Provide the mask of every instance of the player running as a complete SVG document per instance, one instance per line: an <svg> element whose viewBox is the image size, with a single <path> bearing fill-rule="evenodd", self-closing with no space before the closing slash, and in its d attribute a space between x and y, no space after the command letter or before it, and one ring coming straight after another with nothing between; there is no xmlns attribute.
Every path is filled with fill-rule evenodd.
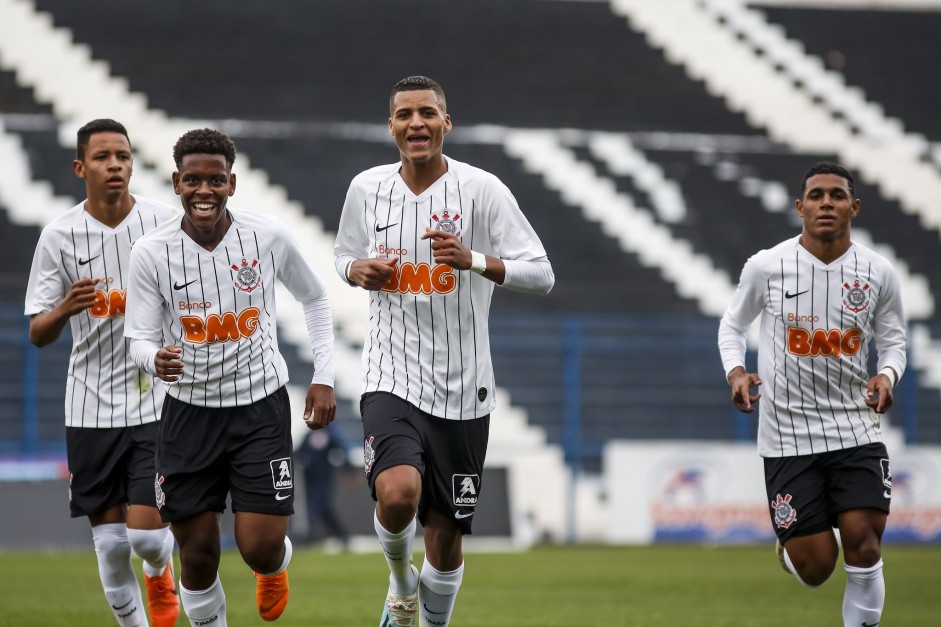
<svg viewBox="0 0 941 627"><path fill-rule="evenodd" d="M817 163L805 174L795 209L804 223L801 234L747 260L735 295L719 326L718 343L735 407L750 414L760 397L758 447L764 461L767 495L783 567L805 585L815 587L824 583L834 570L840 549L833 528L839 528L847 577L842 611L846 627L879 625L885 594L881 545L891 498L889 456L881 438L880 418L893 404L893 388L906 368L906 328L897 274L885 258L851 239L851 221L860 213L852 174L836 164ZM744 366L747 329L761 315L758 373L748 373ZM870 341L878 350L878 374L867 373ZM755 386L762 386L763 394L751 394Z"/></svg>

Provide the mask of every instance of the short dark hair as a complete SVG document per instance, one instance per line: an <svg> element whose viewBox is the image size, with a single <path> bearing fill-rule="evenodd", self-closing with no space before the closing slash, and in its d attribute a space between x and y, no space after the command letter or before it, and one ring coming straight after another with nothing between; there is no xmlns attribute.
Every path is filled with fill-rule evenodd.
<svg viewBox="0 0 941 627"><path fill-rule="evenodd" d="M120 123L112 119L103 118L93 120L87 123L78 130L77 135L76 152L78 161L84 160L86 150L92 135L102 132L111 132L118 133L122 135L130 142L126 128Z"/></svg>
<svg viewBox="0 0 941 627"><path fill-rule="evenodd" d="M224 133L212 129L204 128L189 131L180 137L173 148L173 158L178 169L181 165L183 157L189 154L216 154L224 156L228 167L231 168L236 158L236 148L231 139Z"/></svg>
<svg viewBox="0 0 941 627"><path fill-rule="evenodd" d="M851 173L845 168L835 163L827 162L820 162L813 165L804 175L801 186L800 197L803 198L806 188L807 181L812 177L819 174L833 174L844 178L847 182L851 198L855 199L855 182Z"/></svg>
<svg viewBox="0 0 941 627"><path fill-rule="evenodd" d="M447 111L445 94L441 85L432 79L424 76L417 75L404 78L397 82L392 88L390 95L390 110L391 110L395 95L400 92L406 91L431 90L437 95L444 111Z"/></svg>

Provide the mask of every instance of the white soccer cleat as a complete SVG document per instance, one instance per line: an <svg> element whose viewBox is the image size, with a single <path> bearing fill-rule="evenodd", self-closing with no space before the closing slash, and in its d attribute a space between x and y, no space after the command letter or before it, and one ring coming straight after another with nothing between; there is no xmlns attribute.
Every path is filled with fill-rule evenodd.
<svg viewBox="0 0 941 627"><path fill-rule="evenodd" d="M411 569L415 575L416 583L416 591L411 594L395 594L388 591L383 613L380 620L379 627L414 627L418 606L418 594L417 589L418 569L412 564Z"/></svg>

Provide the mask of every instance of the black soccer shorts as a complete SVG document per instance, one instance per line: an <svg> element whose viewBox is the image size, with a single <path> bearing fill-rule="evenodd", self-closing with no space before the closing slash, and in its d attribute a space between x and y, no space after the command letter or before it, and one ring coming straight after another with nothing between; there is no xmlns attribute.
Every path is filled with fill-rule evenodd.
<svg viewBox="0 0 941 627"><path fill-rule="evenodd" d="M815 534L837 526L837 515L847 510L869 508L889 512L891 495L891 475L887 450L883 443L875 443L821 454L773 458L764 458L766 488L769 500L772 525L779 539L783 542L790 537Z"/></svg>
<svg viewBox="0 0 941 627"><path fill-rule="evenodd" d="M481 479L488 442L490 416L466 420L449 420L427 414L403 399L387 392L371 392L363 395L361 402L364 432L364 458L366 475L373 498L376 499L375 479L383 471L394 466L407 465L415 467L422 474L422 492L418 512L418 521L424 524L428 511L432 510L455 520L464 535L472 533L473 517L482 486Z"/></svg>
<svg viewBox="0 0 941 627"><path fill-rule="evenodd" d="M123 504L155 506L155 497L152 483L155 472L155 462L157 422L142 425L102 429L77 427L66 427L67 454L70 477L69 497L71 518L101 513L113 506Z"/></svg>
<svg viewBox="0 0 941 627"><path fill-rule="evenodd" d="M157 449L157 473L153 486L163 522L179 521L206 511L223 512L226 505L226 495L231 494L232 510L286 516L293 514L293 470L289 396L283 387L272 394L250 405L235 407L211 408L192 405L167 396L164 403Z"/></svg>

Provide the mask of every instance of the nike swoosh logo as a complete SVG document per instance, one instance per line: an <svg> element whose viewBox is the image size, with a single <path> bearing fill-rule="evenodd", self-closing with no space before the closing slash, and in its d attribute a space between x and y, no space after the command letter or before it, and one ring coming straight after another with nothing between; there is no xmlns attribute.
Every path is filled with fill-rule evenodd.
<svg viewBox="0 0 941 627"><path fill-rule="evenodd" d="M381 227L378 225L376 225L375 229L377 233L382 232L392 227L397 225L397 223L394 223Z"/></svg>
<svg viewBox="0 0 941 627"><path fill-rule="evenodd" d="M423 604L423 607L425 611L431 614L439 614L437 615L445 614L448 612L446 611L439 612L429 609L431 608L428 608L427 604Z"/></svg>
<svg viewBox="0 0 941 627"><path fill-rule="evenodd" d="M174 282L173 289L176 290L180 290L196 282L199 279L195 279L193 280L188 282L181 285L176 282Z"/></svg>
<svg viewBox="0 0 941 627"><path fill-rule="evenodd" d="M278 501L282 501L288 498L289 498L290 495L281 495L278 491L275 496L275 497Z"/></svg>
<svg viewBox="0 0 941 627"><path fill-rule="evenodd" d="M465 513L464 513L460 511L456 511L453 516L457 519L461 519L468 518L474 515L475 512Z"/></svg>
<svg viewBox="0 0 941 627"><path fill-rule="evenodd" d="M803 294L807 293L809 290L803 290L805 291L795 293L793 294L788 291L786 291L784 295L786 299L791 299Z"/></svg>
<svg viewBox="0 0 941 627"><path fill-rule="evenodd" d="M890 492L888 491L884 491L884 497L890 499L892 498L892 496Z"/></svg>
<svg viewBox="0 0 941 627"><path fill-rule="evenodd" d="M132 603L133 599L122 605L120 606L111 605L114 610L120 610L125 608L128 606Z"/></svg>
<svg viewBox="0 0 941 627"><path fill-rule="evenodd" d="M281 595L270 604L266 605L262 604L258 605L258 609L260 614L265 614L269 612L273 608L277 605L284 596L285 595Z"/></svg>
<svg viewBox="0 0 941 627"><path fill-rule="evenodd" d="M78 259L78 264L81 265L86 265L95 259L99 258L100 256L101 255L97 255L86 260L81 258ZM114 608L117 609L121 609L119 608Z"/></svg>
<svg viewBox="0 0 941 627"><path fill-rule="evenodd" d="M877 627L879 624L879 622L870 624L870 623L863 622L861 625L861 627Z"/></svg>

